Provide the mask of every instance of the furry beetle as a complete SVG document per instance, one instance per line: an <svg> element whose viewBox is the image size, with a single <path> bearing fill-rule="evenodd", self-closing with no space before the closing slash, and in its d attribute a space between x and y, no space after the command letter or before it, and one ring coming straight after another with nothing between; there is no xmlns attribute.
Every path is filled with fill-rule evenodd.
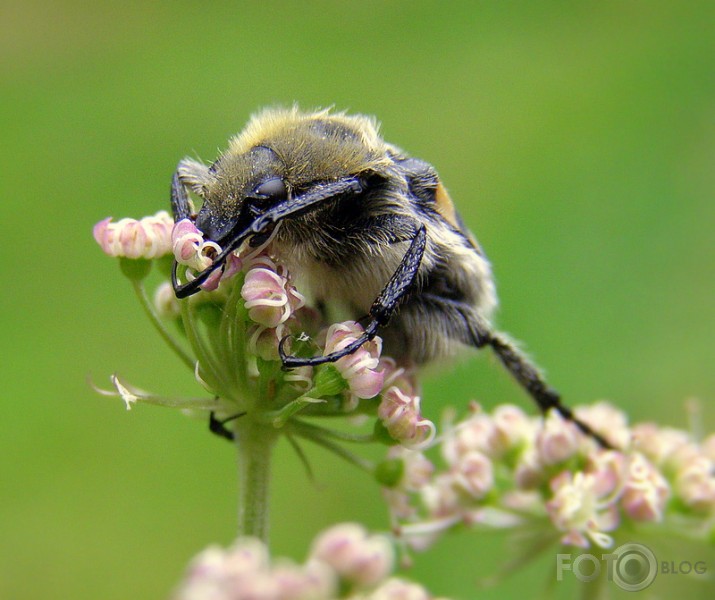
<svg viewBox="0 0 715 600"><path fill-rule="evenodd" d="M562 404L558 393L549 387L537 368L505 335L494 330L489 320L497 302L490 264L473 235L466 229L435 169L429 163L411 157L381 138L374 118L327 111L305 112L294 109L268 109L251 118L245 129L230 141L228 149L210 166L187 158L180 162L172 180L171 201L175 221L191 217L204 236L223 247L213 264L186 283L177 282L175 263L173 282L178 298L189 296L246 240L254 246L274 234L271 249L318 302L339 302L356 318L369 317L362 337L344 349L325 356L302 358L286 355L283 342L279 351L285 368L333 362L354 351L380 331L386 353L403 362L421 364L454 354L459 346L491 347L511 374L544 411L554 409L604 446L610 445ZM204 201L197 215L193 216L187 189Z"/></svg>

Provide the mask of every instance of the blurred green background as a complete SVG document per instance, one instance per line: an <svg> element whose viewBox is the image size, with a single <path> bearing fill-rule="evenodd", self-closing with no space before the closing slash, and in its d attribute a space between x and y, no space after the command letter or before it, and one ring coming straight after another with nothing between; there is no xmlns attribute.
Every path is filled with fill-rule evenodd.
<svg viewBox="0 0 715 600"><path fill-rule="evenodd" d="M502 302L498 324L524 342L571 404L607 398L628 410L633 420L651 419L688 427L687 398L701 399L695 425L713 430L715 389L715 240L715 4L711 2L311 2L50 2L5 0L0 7L0 150L4 252L1 322L0 598L163 598L179 579L189 558L209 543L229 543L235 531L236 480L232 447L207 433L204 426L171 411L140 407L127 414L121 402L98 397L86 384L88 375L101 384L116 370L136 385L167 394L194 394L194 383L149 327L114 261L103 255L91 237L91 225L108 215L139 217L167 207L170 176L178 160L187 154L212 160L253 111L265 105L300 103L302 107L331 106L379 116L385 138L435 165L494 264ZM318 484L309 483L296 456L283 444L278 451L273 499L272 535L275 552L303 559L309 539L321 528L338 520L359 520L378 530L388 523L377 489L363 475L311 448ZM460 598L477 597L477 581L493 572L509 555L500 536L465 533L444 540L426 555L417 556L412 574L436 593ZM492 358L485 355L429 378L422 405L434 419L447 404L515 402L535 410ZM554 554L549 550L532 565L480 597L523 598L551 582L554 595L568 598L574 588L553 582Z"/></svg>

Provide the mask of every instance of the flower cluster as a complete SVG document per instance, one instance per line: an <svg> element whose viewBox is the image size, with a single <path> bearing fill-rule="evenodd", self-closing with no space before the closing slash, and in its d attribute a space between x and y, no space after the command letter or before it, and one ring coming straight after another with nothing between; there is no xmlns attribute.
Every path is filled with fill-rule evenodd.
<svg viewBox="0 0 715 600"><path fill-rule="evenodd" d="M352 600L428 600L432 597L422 586L391 575L394 565L394 551L391 541L385 536L371 535L359 524L345 523L333 526L317 536L305 564L296 564L285 559L272 561L265 545L255 538L241 538L226 550L216 547L209 548L197 556L189 568L187 575L174 596L175 600L232 600L244 598L267 600L335 600L344 598Z"/></svg>
<svg viewBox="0 0 715 600"><path fill-rule="evenodd" d="M174 225L171 235L171 247L176 261L194 271L199 272L209 267L222 249L217 243L210 241L205 241L202 234L189 219L183 219ZM231 253L226 261L225 268L214 271L200 287L207 291L213 291L218 287L221 281L230 279L242 269L242 259L235 253Z"/></svg>
<svg viewBox="0 0 715 600"><path fill-rule="evenodd" d="M579 432L576 426L552 411L545 420L528 416L515 406L501 405L488 415L475 404L465 420L450 425L440 444L444 468L439 468L422 453L404 448L393 449L386 462L398 476L386 479L385 495L397 530L416 548L428 546L439 534L457 524L509 527L541 518L559 533L562 543L585 548L592 544L609 548L613 543L612 532L626 521L633 526L645 522L660 522L670 518L682 523L689 518L695 527L705 527L703 535L715 517L715 434L698 445L688 433L644 424L628 427L624 413L603 402L576 410L578 417L619 444L619 450L606 450Z"/></svg>
<svg viewBox="0 0 715 600"><path fill-rule="evenodd" d="M297 291L286 268L274 260L269 239L256 249L247 245L228 255L223 265L213 271L200 287L202 291L187 302L178 302L169 281L162 282L154 292L154 305L146 308L155 318L154 323L170 344L194 370L201 385L219 399L213 406L234 405L233 413L248 412L265 414L265 420L277 426L285 425L293 415L306 411L318 417L323 410L334 417L337 400L339 412L350 413L357 408L359 401L378 397L383 387L385 368L380 361L381 339L375 336L353 352L328 365L316 368L302 367L286 372L279 369L279 344L286 338L295 338L304 356L325 355L342 350L363 336L364 330L360 324L350 321L331 325L321 332L318 313L307 307L305 298ZM179 265L177 274L180 281L187 281L211 266L223 250L216 242L206 240L189 218L173 224L166 212L139 220L123 219L116 223L105 220L95 226L95 237L106 253L123 258L155 258L171 252ZM185 352L181 339L176 341L164 325L165 321L176 321L190 348ZM272 400L261 396L266 378L271 378ZM191 407L190 403L167 397L165 405ZM140 394L137 399L160 403L158 395ZM125 396L114 378L113 382L119 396ZM206 402L196 402L202 409L206 410Z"/></svg>
<svg viewBox="0 0 715 600"><path fill-rule="evenodd" d="M156 259L171 252L171 232L174 225L173 220L166 211L160 211L153 216L145 217L139 220L125 218L113 224L112 218L103 219L93 227L93 234L95 239L105 253L110 256L123 257L134 259Z"/></svg>
<svg viewBox="0 0 715 600"><path fill-rule="evenodd" d="M382 355L382 341L354 321L326 324L294 286L290 274L273 253L271 238L255 249L247 244L226 256L219 244L206 240L189 218L175 224L165 212L141 219L103 220L94 227L94 235L102 250L120 261L158 332L189 369L206 393L198 398L170 398L145 392L112 375L113 391L101 393L121 397L129 408L138 402L178 408L192 415L212 415L211 423L232 423L236 430L218 431L225 437L239 439L238 449L248 465L252 450L268 451L278 435L285 434L304 463L303 441L317 444L373 475L381 483L399 543L417 550L427 548L443 533L459 525L513 528L525 523L541 525L543 535L580 548L612 546L619 527L672 521L698 538L711 536L715 522L715 434L700 442L687 432L645 424L629 426L624 414L604 402L575 409L578 418L605 437L616 450L604 449L557 413L530 417L513 405L502 405L487 414L475 402L461 421L449 412L439 436L434 424L422 415L419 389L413 369ZM294 599L419 600L430 597L422 587L391 576L394 560L392 545L385 537L371 536L359 525L343 524L319 535L304 565L271 560L263 543L246 537L227 550L212 548L198 556L176 596L180 600L236 598ZM163 276L150 303L144 286L153 260L172 254L179 266L176 273L180 282L190 281L221 259L193 297L178 301L162 260L158 262ZM348 348L354 350L332 362L284 371L279 350L300 357L327 356ZM386 458L377 464L349 450L345 445L378 442L389 445ZM317 419L345 416L354 427L373 419L369 433L322 426ZM243 532L266 534L256 519L239 524ZM238 511L252 518L264 509L265 499L248 495L258 510Z"/></svg>

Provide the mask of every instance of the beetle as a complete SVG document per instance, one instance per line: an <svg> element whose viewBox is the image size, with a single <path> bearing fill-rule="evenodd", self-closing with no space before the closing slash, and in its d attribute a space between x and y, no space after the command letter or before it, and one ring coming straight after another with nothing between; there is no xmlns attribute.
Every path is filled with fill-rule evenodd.
<svg viewBox="0 0 715 600"><path fill-rule="evenodd" d="M335 361L353 352L380 333L386 353L403 362L419 365L455 354L460 346L491 347L502 363L544 412L553 408L607 448L609 442L576 417L544 379L539 370L506 335L493 329L490 319L498 302L491 267L480 245L465 226L435 168L382 140L374 118L322 110L305 112L296 108L267 109L252 117L244 130L230 141L228 149L210 166L189 158L181 160L172 178L171 201L175 222L189 217L206 238L222 247L213 263L188 282L178 282L175 262L172 281L178 298L189 296L246 241L255 247L272 236L271 251L313 295L318 303L338 302L356 318L368 316L363 336L341 350L324 356L304 358L288 355L284 338L279 349L284 369ZM199 211L194 215L187 191L193 192L204 201Z"/></svg>

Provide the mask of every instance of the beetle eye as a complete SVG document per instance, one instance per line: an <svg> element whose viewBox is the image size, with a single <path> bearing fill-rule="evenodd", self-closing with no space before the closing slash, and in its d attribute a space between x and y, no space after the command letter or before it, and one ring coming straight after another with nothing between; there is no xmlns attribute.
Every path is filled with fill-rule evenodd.
<svg viewBox="0 0 715 600"><path fill-rule="evenodd" d="M285 183L282 178L275 177L265 181L255 188L255 193L260 197L269 198L273 200L279 200L287 198L287 189Z"/></svg>

